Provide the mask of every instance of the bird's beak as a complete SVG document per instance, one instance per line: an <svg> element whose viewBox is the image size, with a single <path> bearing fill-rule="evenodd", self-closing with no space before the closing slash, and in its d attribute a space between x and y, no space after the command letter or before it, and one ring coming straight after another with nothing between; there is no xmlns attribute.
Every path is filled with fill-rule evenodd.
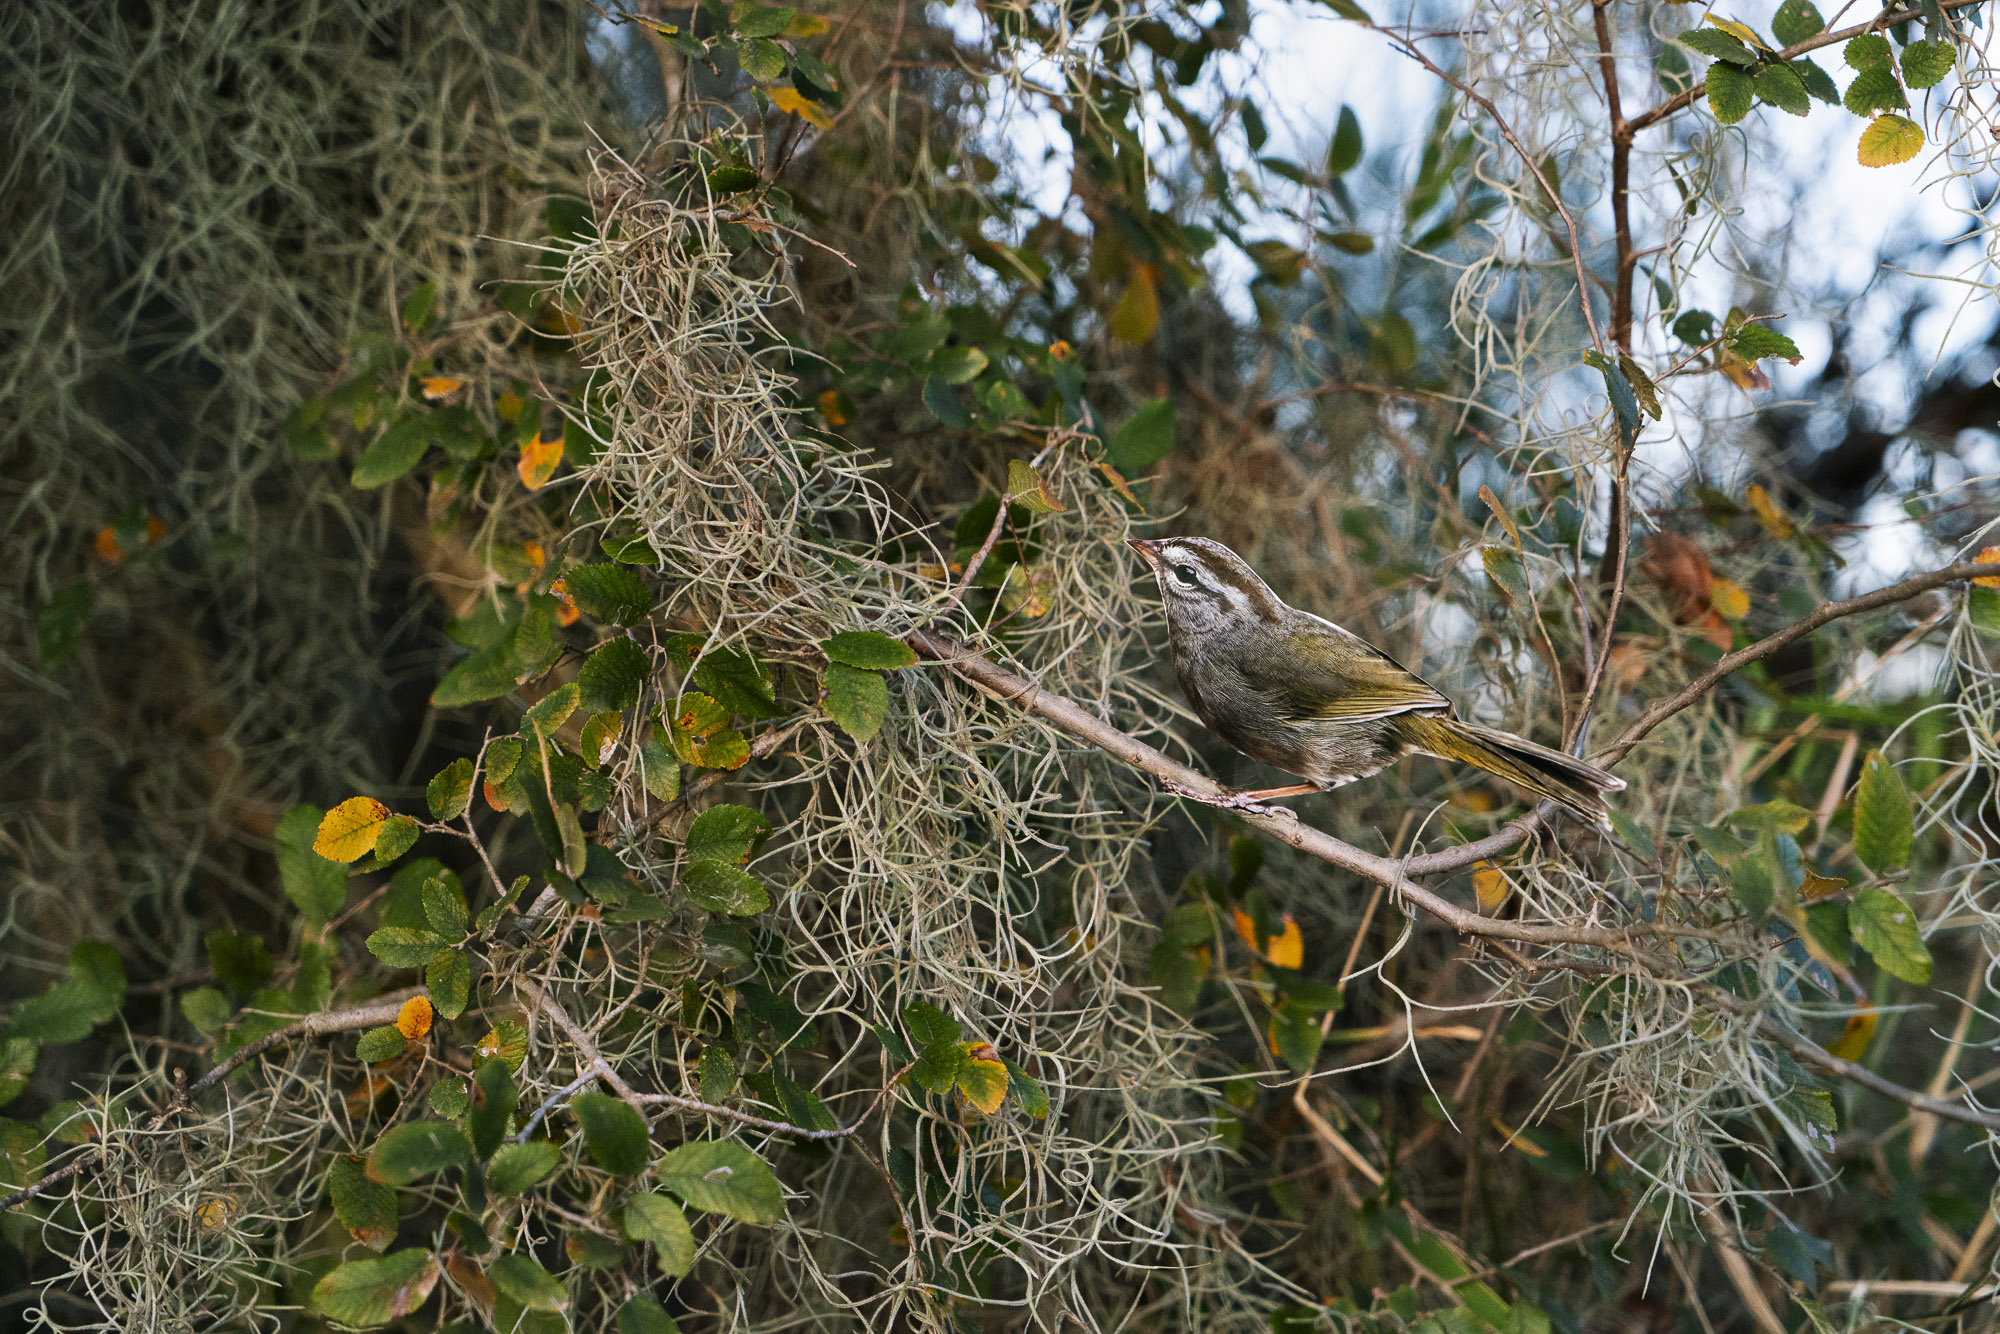
<svg viewBox="0 0 2000 1334"><path fill-rule="evenodd" d="M1140 554L1154 570L1158 570L1160 563L1160 559L1158 555L1158 542L1147 539L1128 539L1128 545Z"/></svg>

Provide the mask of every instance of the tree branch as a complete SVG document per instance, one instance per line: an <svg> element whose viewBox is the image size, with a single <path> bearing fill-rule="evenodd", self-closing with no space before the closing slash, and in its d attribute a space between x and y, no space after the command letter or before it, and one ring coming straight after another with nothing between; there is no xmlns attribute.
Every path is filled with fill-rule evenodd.
<svg viewBox="0 0 2000 1334"><path fill-rule="evenodd" d="M1922 8L1897 9L1888 5L1875 19L1843 29L1823 32L1777 52L1773 60L1787 62L1808 53L1876 30L1923 17ZM1706 91L1706 80L1660 103L1627 121L1622 132L1628 141L1639 131L1662 121L1698 100ZM1952 11L1978 4L1982 0L1941 0L1940 9Z"/></svg>
<svg viewBox="0 0 2000 1334"><path fill-rule="evenodd" d="M1846 600L1827 603L1799 621L1721 659L1676 694L1651 706L1612 746L1592 758L1594 763L1609 765L1617 763L1660 723L1691 705L1729 675L1837 619L1901 602L1948 583L1976 577L1994 577L1994 566L1975 562L1964 562L1914 577Z"/></svg>

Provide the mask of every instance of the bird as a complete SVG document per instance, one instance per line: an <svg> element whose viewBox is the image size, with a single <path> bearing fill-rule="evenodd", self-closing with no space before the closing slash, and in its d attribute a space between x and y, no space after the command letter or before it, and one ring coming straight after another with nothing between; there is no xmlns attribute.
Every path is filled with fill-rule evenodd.
<svg viewBox="0 0 2000 1334"><path fill-rule="evenodd" d="M1203 723L1246 756L1303 779L1306 783L1213 799L1210 804L1268 810L1253 803L1336 788L1376 772L1415 752L1481 770L1609 830L1606 795L1625 788L1625 781L1584 761L1510 733L1460 720L1450 700L1416 674L1357 635L1316 615L1285 604L1242 557L1221 543L1201 536L1127 540L1149 564L1163 597L1174 665L1184 693Z"/></svg>

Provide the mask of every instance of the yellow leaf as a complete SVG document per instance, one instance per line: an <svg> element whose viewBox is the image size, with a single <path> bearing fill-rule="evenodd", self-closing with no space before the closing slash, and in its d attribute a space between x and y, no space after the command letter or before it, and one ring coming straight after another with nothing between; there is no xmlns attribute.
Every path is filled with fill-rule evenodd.
<svg viewBox="0 0 2000 1334"><path fill-rule="evenodd" d="M2000 563L2000 546L1987 546L1974 558L1977 563ZM1975 578L1972 582L1977 585L1994 588L2000 588L2000 576Z"/></svg>
<svg viewBox="0 0 2000 1334"><path fill-rule="evenodd" d="M1828 1045L1828 1052L1844 1060L1858 1061L1865 1055L1877 1027L1878 1018L1873 1008L1869 1007L1847 1019L1841 1037Z"/></svg>
<svg viewBox="0 0 2000 1334"><path fill-rule="evenodd" d="M350 863L373 851L384 824L391 814L388 808L372 798L357 796L344 801L326 814L319 827L313 848L318 855L332 861Z"/></svg>
<svg viewBox="0 0 2000 1334"><path fill-rule="evenodd" d="M1761 485L1751 484L1746 491L1746 501L1762 526L1773 536L1783 540L1789 540L1798 534L1797 525L1780 509Z"/></svg>
<svg viewBox="0 0 2000 1334"><path fill-rule="evenodd" d="M1047 350L1052 359L1058 362L1067 362L1073 354L1073 347L1065 340L1059 339L1049 345Z"/></svg>
<svg viewBox="0 0 2000 1334"><path fill-rule="evenodd" d="M1069 508L1060 502L1050 489L1046 479L1028 462L1018 459L1009 461L1008 489L1010 502L1019 504L1034 514L1063 513Z"/></svg>
<svg viewBox="0 0 2000 1334"><path fill-rule="evenodd" d="M1705 21L1752 47L1767 50L1772 49L1747 25L1737 21L1718 17L1713 14L1707 14Z"/></svg>
<svg viewBox="0 0 2000 1334"><path fill-rule="evenodd" d="M833 123L832 117L819 104L805 97L792 87L782 86L771 89L769 94L772 102L780 110L801 117L822 131L831 130Z"/></svg>
<svg viewBox="0 0 2000 1334"><path fill-rule="evenodd" d="M1482 501L1499 521L1511 539L1518 545L1521 541L1519 530L1512 516L1498 499L1489 486L1482 484L1478 493Z"/></svg>
<svg viewBox="0 0 2000 1334"><path fill-rule="evenodd" d="M216 1195L202 1202L196 1210L196 1219L205 1231L222 1232L227 1230L239 1211L241 1205L234 1197L226 1195Z"/></svg>
<svg viewBox="0 0 2000 1334"><path fill-rule="evenodd" d="M1153 267L1142 263L1134 266L1134 275L1110 314L1110 327L1114 336L1128 344L1142 344L1151 340L1157 329L1160 311Z"/></svg>
<svg viewBox="0 0 2000 1334"><path fill-rule="evenodd" d="M1000 607L1007 615L1020 614L1033 620L1048 614L1054 605L1050 596L1054 582L1054 573L1048 565L1015 565L1009 567L1000 595Z"/></svg>
<svg viewBox="0 0 2000 1334"><path fill-rule="evenodd" d="M1482 909L1495 912L1506 900L1511 886L1502 871L1491 862L1481 861L1475 864L1473 871L1473 882L1477 900Z"/></svg>
<svg viewBox="0 0 2000 1334"><path fill-rule="evenodd" d="M685 691L680 698L673 721L676 728L694 738L706 738L722 730L728 724L729 712L707 694L694 691Z"/></svg>
<svg viewBox="0 0 2000 1334"><path fill-rule="evenodd" d="M1733 581L1723 578L1716 578L1711 586L1710 595L1711 606L1716 613L1729 620L1740 620L1747 615L1750 605L1748 592Z"/></svg>
<svg viewBox="0 0 2000 1334"><path fill-rule="evenodd" d="M496 411L504 420L515 421L525 406L524 399L510 391L498 396L495 403Z"/></svg>
<svg viewBox="0 0 2000 1334"><path fill-rule="evenodd" d="M563 455L563 442L559 436L554 438L539 437L535 440L522 445L517 471L522 484L529 491L539 490L552 476Z"/></svg>
<svg viewBox="0 0 2000 1334"><path fill-rule="evenodd" d="M1804 882L1797 893L1801 902L1810 903L1829 897L1846 887L1849 882L1843 878L1822 876L1808 868L1804 873Z"/></svg>
<svg viewBox="0 0 2000 1334"><path fill-rule="evenodd" d="M822 16L802 13L795 15L783 34L786 38L798 39L820 35L828 31L830 27L829 20Z"/></svg>
<svg viewBox="0 0 2000 1334"><path fill-rule="evenodd" d="M405 1039L413 1042L424 1038L432 1026L434 1015L434 1008L430 1000L423 996L416 996L405 1002L399 1010L395 1026Z"/></svg>
<svg viewBox="0 0 2000 1334"><path fill-rule="evenodd" d="M426 401L436 402L449 398L464 388L466 382L461 379L445 376L419 376L420 393Z"/></svg>
<svg viewBox="0 0 2000 1334"><path fill-rule="evenodd" d="M1142 515L1147 512L1144 505L1131 490L1124 476L1107 463L1099 461L1093 464L1123 499L1135 507Z"/></svg>
<svg viewBox="0 0 2000 1334"><path fill-rule="evenodd" d="M1008 1071L991 1044L982 1042L960 1044L964 1057L954 1083L967 1102L985 1114L991 1115L997 1111L1004 1099L1009 1083Z"/></svg>
<svg viewBox="0 0 2000 1334"><path fill-rule="evenodd" d="M1268 938L1262 950L1258 949L1255 924L1252 918L1239 908L1233 911L1234 924L1239 935L1249 947L1275 966L1298 970L1303 964L1303 935L1291 914L1283 914L1280 929Z"/></svg>
<svg viewBox="0 0 2000 1334"><path fill-rule="evenodd" d="M1880 167L1900 164L1914 158L1926 143L1923 131L1917 123L1901 115L1883 114L1872 121L1861 133L1856 159L1865 167Z"/></svg>

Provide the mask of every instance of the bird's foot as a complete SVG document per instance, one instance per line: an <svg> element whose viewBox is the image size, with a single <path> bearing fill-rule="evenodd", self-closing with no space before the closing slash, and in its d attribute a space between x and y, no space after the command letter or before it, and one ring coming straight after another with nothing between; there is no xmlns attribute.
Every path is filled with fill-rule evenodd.
<svg viewBox="0 0 2000 1334"><path fill-rule="evenodd" d="M1263 792L1235 792L1226 790L1220 795L1206 794L1170 780L1162 780L1162 787L1171 794L1220 809L1298 820L1297 813L1287 807L1270 804L1258 799L1274 794ZM1298 795L1300 791L1314 790L1309 787L1302 789L1275 789L1275 793Z"/></svg>

